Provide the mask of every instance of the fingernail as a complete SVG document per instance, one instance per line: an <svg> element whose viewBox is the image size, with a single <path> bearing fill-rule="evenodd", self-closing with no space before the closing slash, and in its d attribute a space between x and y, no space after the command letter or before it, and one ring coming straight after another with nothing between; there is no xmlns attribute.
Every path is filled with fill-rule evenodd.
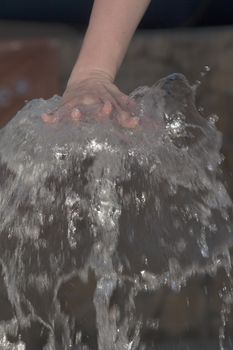
<svg viewBox="0 0 233 350"><path fill-rule="evenodd" d="M76 108L72 110L71 114L71 118L76 121L79 121L81 117L81 113L79 109L77 108Z"/></svg>
<svg viewBox="0 0 233 350"><path fill-rule="evenodd" d="M138 126L139 122L139 118L137 117L133 117L135 118L131 118L128 122L128 124L129 126L127 127L132 128L136 128L134 127Z"/></svg>
<svg viewBox="0 0 233 350"><path fill-rule="evenodd" d="M52 124L56 123L57 121L57 117L55 117L55 116L44 113L44 114L41 115L41 117L45 123Z"/></svg>
<svg viewBox="0 0 233 350"><path fill-rule="evenodd" d="M112 105L110 101L106 101L108 102L105 102L103 107L102 109L102 113L107 116L108 116L112 113L113 107L112 109Z"/></svg>

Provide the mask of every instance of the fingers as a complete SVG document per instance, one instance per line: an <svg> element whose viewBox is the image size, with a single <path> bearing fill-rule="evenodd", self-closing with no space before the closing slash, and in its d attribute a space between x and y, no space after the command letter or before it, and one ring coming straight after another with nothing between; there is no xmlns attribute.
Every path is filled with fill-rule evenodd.
<svg viewBox="0 0 233 350"><path fill-rule="evenodd" d="M117 119L120 125L125 128L133 129L139 125L139 118L135 117L131 117L130 114L124 111L123 111L119 114L118 112L117 117Z"/></svg>
<svg viewBox="0 0 233 350"><path fill-rule="evenodd" d="M60 120L65 119L65 120L69 119L72 121L77 123L83 120L87 117L88 119L92 116L98 121L105 121L112 117L116 119L120 126L132 129L138 126L139 122L139 118L135 117L137 108L137 103L126 95L115 91L115 93L108 93L102 94L103 98L95 95L85 94L81 96L77 97L66 102L62 101L62 102L58 108L50 114L48 113L43 114L41 117L44 122L48 124L57 124Z"/></svg>
<svg viewBox="0 0 233 350"><path fill-rule="evenodd" d="M76 108L72 110L71 115L71 119L76 122L79 122L81 118L81 113L79 109L77 108Z"/></svg>
<svg viewBox="0 0 233 350"><path fill-rule="evenodd" d="M119 106L117 106L117 113L116 117L120 125L125 128L132 129L136 128L139 124L139 118L134 116L137 115L137 105L136 101L121 93L118 99Z"/></svg>
<svg viewBox="0 0 233 350"><path fill-rule="evenodd" d="M96 119L98 121L104 121L109 119L113 111L113 106L111 102L110 101L106 101L101 109L97 114Z"/></svg>
<svg viewBox="0 0 233 350"><path fill-rule="evenodd" d="M138 107L137 102L129 97L130 96L125 95L121 95L120 100L119 98L119 103L121 108L126 111L129 111L132 115L136 114L137 108Z"/></svg>
<svg viewBox="0 0 233 350"><path fill-rule="evenodd" d="M65 119L67 115L71 116L72 109L71 108L69 104L67 104L59 107L50 113L45 113L41 115L42 120L46 123L49 124L56 124L61 120L64 118Z"/></svg>
<svg viewBox="0 0 233 350"><path fill-rule="evenodd" d="M138 126L139 122L139 118L136 117L132 117L129 112L123 111L118 111L116 117L120 125L125 128L129 128L132 129ZM111 103L110 102L106 102L99 113L97 114L96 119L97 121L101 121L108 120L113 112L113 108ZM41 117L44 122L48 124L57 124L60 119L56 113L51 115L44 113ZM82 115L79 109L77 108L76 108L71 111L70 116L71 120L75 122L80 122Z"/></svg>
<svg viewBox="0 0 233 350"><path fill-rule="evenodd" d="M79 104L85 106L89 106L94 105L99 102L99 99L94 96L85 95L79 100Z"/></svg>
<svg viewBox="0 0 233 350"><path fill-rule="evenodd" d="M104 105L101 111L102 114L109 117L111 114L113 110L113 107L111 102L110 101L106 101L104 104Z"/></svg>
<svg viewBox="0 0 233 350"><path fill-rule="evenodd" d="M56 116L52 115L50 115L45 113L41 115L42 120L46 123L49 124L53 124L57 123L58 119Z"/></svg>

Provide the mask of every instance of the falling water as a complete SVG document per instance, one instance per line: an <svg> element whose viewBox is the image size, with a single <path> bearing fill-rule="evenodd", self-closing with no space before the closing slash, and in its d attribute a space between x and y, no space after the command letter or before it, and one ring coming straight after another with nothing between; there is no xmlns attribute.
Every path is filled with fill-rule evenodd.
<svg viewBox="0 0 233 350"><path fill-rule="evenodd" d="M137 298L139 294L148 295L166 286L177 292L185 285L190 276L207 274L214 275L218 269L223 268L229 273L231 265L229 250L233 243L232 203L222 181L221 164L221 135L212 121L202 117L195 107L193 90L182 75L174 74L160 81L151 88L146 87L135 90L132 94L138 105L137 114L140 118L140 124L135 130L121 129L113 119L100 123L87 110L84 120L78 124L67 118L54 125L46 125L40 117L42 113L52 111L59 103L61 97L55 97L47 101L35 100L27 104L0 132L0 262L1 272L0 311L0 350L43 349L47 350L68 349L134 350L141 347L141 330L149 326L155 330L159 327L158 320L137 311ZM225 320L232 298L228 288L228 293L223 297L225 308L221 319ZM224 326L219 335L224 339Z"/></svg>

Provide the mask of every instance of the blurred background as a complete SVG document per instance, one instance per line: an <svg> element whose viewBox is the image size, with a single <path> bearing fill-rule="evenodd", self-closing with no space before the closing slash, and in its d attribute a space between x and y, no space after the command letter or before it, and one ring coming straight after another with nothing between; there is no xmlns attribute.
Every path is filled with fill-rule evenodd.
<svg viewBox="0 0 233 350"><path fill-rule="evenodd" d="M233 0L153 0L141 23L128 51L126 58L117 78L117 83L124 92L129 92L140 85L152 85L159 79L173 72L182 72L192 84L197 84L197 105L204 116L219 115L218 128L223 132L223 151L225 158L223 165L227 180L227 185L233 199L233 184L231 176L233 169ZM38 1L24 0L1 0L0 23L0 128L28 101L34 98L48 98L56 94L62 94L71 70L78 55L92 6L92 0L42 0ZM172 344L185 342L188 337L196 340L207 339L216 342L218 348L219 331L223 323L220 305L219 285L221 285L225 274L221 270L216 278L205 276L193 278L185 288L178 293L163 289L142 304L144 308L153 307L159 320L159 329L156 334L157 338ZM231 344L231 335L233 335L233 322L230 315L226 331L226 340ZM150 337L149 333L145 336Z"/></svg>

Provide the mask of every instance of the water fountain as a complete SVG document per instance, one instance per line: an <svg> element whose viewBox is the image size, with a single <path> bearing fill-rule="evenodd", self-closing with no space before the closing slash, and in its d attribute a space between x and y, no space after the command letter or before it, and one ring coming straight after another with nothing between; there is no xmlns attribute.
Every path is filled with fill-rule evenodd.
<svg viewBox="0 0 233 350"><path fill-rule="evenodd" d="M223 158L220 154L221 135L212 121L201 117L195 106L193 89L182 75L174 74L161 80L151 88L145 87L136 90L131 94L138 104L137 114L140 118L140 125L134 130L121 129L112 119L99 124L88 111L84 120L77 125L69 119L52 126L44 123L40 116L56 107L61 97L54 97L48 101L36 100L29 102L0 132L0 300L0 350L43 349L47 350L68 349L131 350L143 348L142 335L149 325L156 331L158 327L157 320L153 318L153 307L145 312L140 301L165 286L178 292L191 276L213 274L221 267L230 275L231 264L229 250L233 243L232 202L224 186L220 166ZM230 287L227 296L231 299Z"/></svg>

